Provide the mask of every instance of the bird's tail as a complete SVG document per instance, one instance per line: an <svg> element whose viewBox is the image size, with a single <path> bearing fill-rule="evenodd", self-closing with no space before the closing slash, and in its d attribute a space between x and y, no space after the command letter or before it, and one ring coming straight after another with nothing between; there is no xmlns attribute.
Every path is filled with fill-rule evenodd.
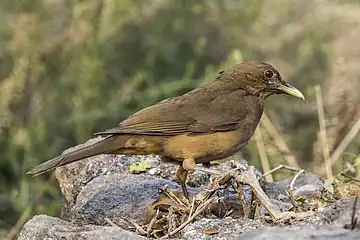
<svg viewBox="0 0 360 240"><path fill-rule="evenodd" d="M104 139L89 146L76 150L72 152L66 153L36 166L26 173L34 176L42 174L55 168L61 166L89 157L101 154L111 153L115 151L120 148L122 144L118 141L121 141L121 135L113 135L107 137Z"/></svg>

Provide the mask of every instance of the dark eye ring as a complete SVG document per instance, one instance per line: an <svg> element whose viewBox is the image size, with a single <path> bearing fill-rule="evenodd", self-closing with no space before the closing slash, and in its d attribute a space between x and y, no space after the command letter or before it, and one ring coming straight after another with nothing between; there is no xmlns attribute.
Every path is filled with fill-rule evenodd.
<svg viewBox="0 0 360 240"><path fill-rule="evenodd" d="M274 72L270 70L266 70L264 74L266 78L272 78L274 76Z"/></svg>

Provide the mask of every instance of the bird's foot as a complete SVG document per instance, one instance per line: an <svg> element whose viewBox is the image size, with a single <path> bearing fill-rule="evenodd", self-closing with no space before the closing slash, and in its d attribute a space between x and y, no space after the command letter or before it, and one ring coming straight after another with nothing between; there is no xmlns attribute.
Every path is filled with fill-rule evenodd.
<svg viewBox="0 0 360 240"><path fill-rule="evenodd" d="M189 194L186 187L186 181L188 172L181 164L176 173L177 178L180 184L183 194L185 197L185 198L189 199Z"/></svg>

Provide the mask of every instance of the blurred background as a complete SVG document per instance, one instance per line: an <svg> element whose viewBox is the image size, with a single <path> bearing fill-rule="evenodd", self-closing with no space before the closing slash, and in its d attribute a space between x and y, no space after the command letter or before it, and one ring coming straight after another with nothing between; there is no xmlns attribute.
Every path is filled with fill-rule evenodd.
<svg viewBox="0 0 360 240"><path fill-rule="evenodd" d="M242 60L259 60L271 63L280 71L283 77L301 90L306 97L306 101L284 96L270 97L266 103L267 118L263 121L256 135L243 152L243 156L259 169L263 171L281 164L296 164L310 171L329 177L348 170L354 177L360 177L358 172L360 139L358 135L360 114L360 43L360 0L251 0L176 0L0 0L0 231L5 233L20 227L25 220L38 213L58 216L61 203L61 196L56 180L50 177L51 173L32 178L23 174L30 168L61 153L64 149L86 141L94 132L115 126L120 121L136 111L168 97L184 93L195 87L214 80L217 72ZM325 159L335 163L330 173L325 171ZM266 166L260 159L268 162L271 166Z"/></svg>

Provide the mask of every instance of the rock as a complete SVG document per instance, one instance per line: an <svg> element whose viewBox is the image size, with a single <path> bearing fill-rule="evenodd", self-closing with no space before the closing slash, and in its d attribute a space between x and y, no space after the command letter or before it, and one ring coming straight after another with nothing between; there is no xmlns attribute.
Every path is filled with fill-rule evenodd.
<svg viewBox="0 0 360 240"><path fill-rule="evenodd" d="M320 185L308 184L301 186L294 190L292 194L293 194L293 197L301 197L299 196L306 197L317 197L321 196L321 192L323 189L324 188Z"/></svg>
<svg viewBox="0 0 360 240"><path fill-rule="evenodd" d="M61 218L67 220L71 221L75 218L72 214L73 208L77 201L77 197L84 187L88 185L94 179L108 175L120 175L129 173L128 170L131 164L145 160L152 168L146 172L139 175L142 178L146 176L152 177L152 179L167 179L166 183L173 186L178 185L175 176L178 165L172 163L161 161L160 157L155 155L143 156L108 155L98 155L60 167L56 169L56 174L62 193L64 197L64 201L61 212ZM210 181L210 174L200 171L189 172L187 186L198 187L202 186ZM91 145L103 138L97 137L75 147L67 149L64 153L68 152ZM224 172L231 169L230 161L225 161L212 167L214 169ZM233 162L237 165L240 164L247 168L247 162L238 156ZM258 171L257 174L260 178L261 175Z"/></svg>
<svg viewBox="0 0 360 240"><path fill-rule="evenodd" d="M179 184L175 181L176 164L164 162L157 156L99 155L58 168L56 173L64 198L61 214L61 219L42 215L36 216L24 225L19 240L35 239L145 239L129 231L129 223L125 220L132 220L139 224L144 223L148 206L160 197L159 189L166 185L171 189L180 190ZM210 238L212 233L215 239L309 239L312 235L319 239L323 239L332 234L340 239L344 236L351 238L357 236L342 227L350 223L353 201L342 199L313 216L302 220L292 219L282 223L269 223L261 219L243 219L243 211L237 194L232 187L218 191L215 195L222 198L208 208L213 212L205 217L220 217L215 219L202 218L188 225L174 237L178 239L186 239L197 240ZM257 177L265 191L278 211L288 211L292 206L285 190L290 183L292 179L271 183L265 181L261 178L261 174L257 172ZM321 192L324 180L316 175L308 173L302 175L295 181L293 194L297 196L316 196ZM188 188L191 194L199 192L210 180L210 174L198 171L189 174ZM211 168L224 172L231 169L233 164L247 170L248 165L240 157L232 161L221 161ZM131 164L142 161L146 161L151 167L147 172L139 174L130 174L128 170ZM244 195L248 205L252 196L249 186L243 186ZM96 138L67 151L90 145L102 138ZM231 211L231 217L222 218ZM109 224L106 218L110 219L112 226L104 226ZM264 208L260 207L260 212L264 214Z"/></svg>
<svg viewBox="0 0 360 240"><path fill-rule="evenodd" d="M111 173L115 171L119 173L125 172L124 166L116 164L117 163L114 159L114 155L99 155L71 163L56 169L56 177L59 182L60 188L65 199L66 204L70 206L74 205L78 194L83 187L89 182L93 179L101 175L107 174ZM84 147L89 146L101 140L103 138L99 137L92 139L88 140L86 143L70 148L64 151L64 153L70 152Z"/></svg>
<svg viewBox="0 0 360 240"><path fill-rule="evenodd" d="M287 186L289 186L292 180L292 178L291 178L280 181L274 182L263 182L262 186L267 195L272 199L274 199L278 200L282 202L290 202L290 200L285 190ZM308 172L304 172L306 173L300 175L296 180L293 187L295 192L298 193L311 188L316 192L324 183L324 180L320 177L314 174Z"/></svg>
<svg viewBox="0 0 360 240"><path fill-rule="evenodd" d="M255 230L261 227L265 226L261 221L249 219L234 219L229 217L222 219L202 219L193 223L192 223L185 227L184 232L181 238L185 240L204 239L211 239L207 233L213 229L219 232L213 235L214 239L220 240L233 239L235 238L244 232L249 231Z"/></svg>
<svg viewBox="0 0 360 240"><path fill-rule="evenodd" d="M277 233L276 231L272 232L270 230L274 228L272 224L260 219L252 220L254 219L234 219L230 217L222 219L202 219L186 226L182 235L182 239L186 240L203 239L210 239L207 233L209 230L216 229L217 233L212 235L213 238L217 240L238 239L269 239L263 237L265 236L271 239L276 239ZM313 216L306 219L300 220L291 220L285 223L277 223L280 229L291 229L289 232L307 228L311 229L317 226L324 224L325 220L318 216ZM264 229L261 231L269 230L269 236L266 236L266 234L257 236L256 234L261 230L258 229ZM293 236L288 236L288 239L296 239L291 237ZM248 235L252 237L254 234L254 238L247 238Z"/></svg>
<svg viewBox="0 0 360 240"><path fill-rule="evenodd" d="M147 207L153 202L159 198L159 189L166 185L171 189L177 189L178 185L172 181L147 176L127 174L121 175L104 175L97 178L88 183L79 193L75 204L71 209L71 217L70 221L80 225L87 224L96 224L101 225L105 224L104 218L107 217L116 224L121 224L123 218L137 222L143 222L146 215ZM194 194L199 190L194 188L189 188L190 193Z"/></svg>
<svg viewBox="0 0 360 240"><path fill-rule="evenodd" d="M42 215L35 216L24 225L19 236L18 240L36 240L41 239L52 240L56 240L60 239L65 240L77 240L81 239L92 240L124 240L128 239L135 240L142 240L147 239L137 235L133 233L122 229L118 227L99 226L91 225L86 225L79 227L63 220L53 217Z"/></svg>
<svg viewBox="0 0 360 240"><path fill-rule="evenodd" d="M320 226L314 227L314 226L303 228L287 228L273 227L265 229L259 229L255 231L249 232L237 237L236 240L259 240L257 239L266 240L316 240L314 239L323 240L351 240L360 239L360 232L347 230L341 227L335 227L331 225L324 226Z"/></svg>
<svg viewBox="0 0 360 240"><path fill-rule="evenodd" d="M353 211L354 202L354 198L349 198L345 197L340 199L333 204L332 204L324 209L324 216L327 220L329 222L333 222L338 225L344 226L348 224L350 224ZM358 220L360 216L360 202L358 199L356 211L357 215ZM360 226L359 229L360 231Z"/></svg>

